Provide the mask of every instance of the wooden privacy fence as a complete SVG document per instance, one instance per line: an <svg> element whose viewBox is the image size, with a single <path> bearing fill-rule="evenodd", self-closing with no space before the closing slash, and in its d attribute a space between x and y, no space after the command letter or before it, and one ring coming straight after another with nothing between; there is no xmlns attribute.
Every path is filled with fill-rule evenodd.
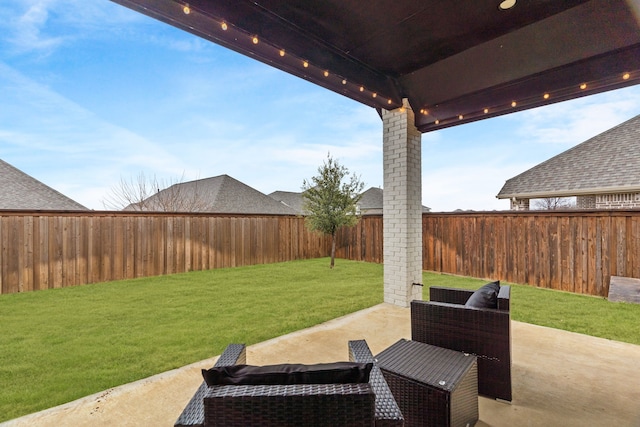
<svg viewBox="0 0 640 427"><path fill-rule="evenodd" d="M329 256L330 239L306 230L303 217L286 216L86 212L78 213L34 212L0 212L0 293L12 293L139 277L208 269L277 262ZM544 211L423 214L423 269L432 271L495 279L585 294L607 296L610 275L640 278L640 210L616 211ZM356 227L340 230L337 236L337 257L379 263L383 262L383 216L364 216Z"/></svg>
<svg viewBox="0 0 640 427"><path fill-rule="evenodd" d="M423 214L423 269L433 271L483 278L499 279L510 282L607 297L610 276L640 277L640 210L615 211L542 211ZM337 247L338 257L374 262L382 262L382 216L363 218L356 228L340 231Z"/></svg>
<svg viewBox="0 0 640 427"><path fill-rule="evenodd" d="M307 231L302 218L291 216L281 216L189 214L85 212L80 213L54 212L0 212L0 294L12 293L123 279L226 267L268 263L328 256L331 244L326 237Z"/></svg>

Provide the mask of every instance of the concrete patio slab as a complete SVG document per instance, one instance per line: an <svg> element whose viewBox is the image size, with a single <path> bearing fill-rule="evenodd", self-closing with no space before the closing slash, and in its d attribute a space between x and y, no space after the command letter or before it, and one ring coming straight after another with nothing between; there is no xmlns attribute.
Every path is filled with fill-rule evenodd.
<svg viewBox="0 0 640 427"><path fill-rule="evenodd" d="M480 419L476 427L498 426L640 426L640 346L612 341L513 321L512 325L513 377L513 400L512 404L479 398ZM143 425L172 426L202 380L200 369L212 366L217 358L212 358L188 366L115 388L63 405L0 424L4 427L33 426L138 426ZM294 363L321 363L348 359L347 340L366 339L373 353L378 353L401 338L410 338L409 309L386 304L376 306L320 325L247 347L247 362L251 364Z"/></svg>

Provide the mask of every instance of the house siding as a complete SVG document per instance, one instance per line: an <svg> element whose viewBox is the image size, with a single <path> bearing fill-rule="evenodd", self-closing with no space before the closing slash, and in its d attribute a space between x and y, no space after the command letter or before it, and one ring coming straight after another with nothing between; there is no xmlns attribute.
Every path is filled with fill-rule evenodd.
<svg viewBox="0 0 640 427"><path fill-rule="evenodd" d="M635 193L627 193L609 194L597 195L595 198L595 207L598 209L617 209L640 208L640 192Z"/></svg>

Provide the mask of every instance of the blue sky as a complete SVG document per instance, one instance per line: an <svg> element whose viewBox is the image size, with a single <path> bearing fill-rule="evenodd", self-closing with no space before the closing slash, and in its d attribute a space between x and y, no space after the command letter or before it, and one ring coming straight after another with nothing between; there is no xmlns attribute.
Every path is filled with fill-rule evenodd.
<svg viewBox="0 0 640 427"><path fill-rule="evenodd" d="M275 190L299 191L304 179L314 176L328 153L361 177L367 187L382 186L382 123L375 110L105 0L2 0L0 7L0 158L91 209L103 209L102 201L122 178L127 180L141 173L166 181L195 179L227 174L267 194ZM640 113L640 85L629 88L425 134L422 139L423 203L435 211L508 209L509 202L494 198L506 180L551 157Z"/></svg>

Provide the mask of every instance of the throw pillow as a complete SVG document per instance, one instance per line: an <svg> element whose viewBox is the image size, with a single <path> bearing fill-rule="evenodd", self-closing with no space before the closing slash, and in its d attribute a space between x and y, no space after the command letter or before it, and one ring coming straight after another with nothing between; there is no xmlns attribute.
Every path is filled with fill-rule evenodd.
<svg viewBox="0 0 640 427"><path fill-rule="evenodd" d="M500 281L495 281L487 284L483 286L477 290L470 296L465 305L465 306L469 307L482 308L488 308L497 309L497 298L500 288Z"/></svg>
<svg viewBox="0 0 640 427"><path fill-rule="evenodd" d="M293 364L287 364L264 366L237 365L222 367L214 367L207 370L203 369L202 373L207 385L274 385L307 384L325 384L364 383L368 382L373 363L336 362L332 363L311 365Z"/></svg>

